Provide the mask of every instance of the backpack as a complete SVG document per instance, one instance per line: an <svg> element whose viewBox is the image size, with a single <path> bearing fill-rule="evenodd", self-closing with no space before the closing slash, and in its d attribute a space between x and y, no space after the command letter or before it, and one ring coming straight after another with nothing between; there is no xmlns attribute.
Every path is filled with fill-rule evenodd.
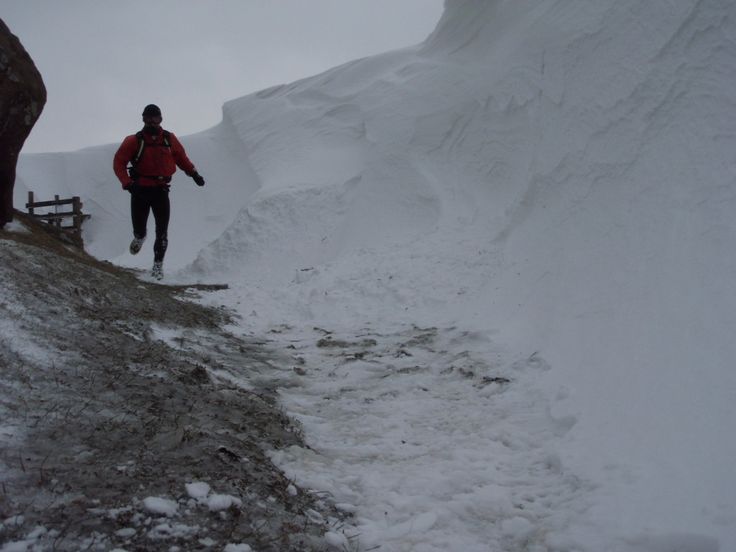
<svg viewBox="0 0 736 552"><path fill-rule="evenodd" d="M128 172L131 178L135 178L140 176L137 170L137 166L143 154L145 147L145 143L143 131L139 131L135 134L138 141L138 146L136 154L130 162L131 166L128 168ZM163 129L162 134L163 141L161 145L165 147L171 148L170 137L170 132Z"/></svg>

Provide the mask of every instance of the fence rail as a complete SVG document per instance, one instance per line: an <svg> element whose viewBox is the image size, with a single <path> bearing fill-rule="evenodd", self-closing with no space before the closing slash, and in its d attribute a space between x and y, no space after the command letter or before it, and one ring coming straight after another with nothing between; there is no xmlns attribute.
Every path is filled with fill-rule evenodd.
<svg viewBox="0 0 736 552"><path fill-rule="evenodd" d="M42 220L55 227L61 230L71 231L80 235L83 221L91 217L90 215L82 213L83 204L78 196L66 199L61 199L56 194L54 200L34 202L34 192L29 191L26 206L29 215L37 219ZM35 208L54 207L54 211L45 213L36 213ZM72 211L59 211L58 206L72 205ZM63 221L69 218L73 219L71 225L63 225Z"/></svg>

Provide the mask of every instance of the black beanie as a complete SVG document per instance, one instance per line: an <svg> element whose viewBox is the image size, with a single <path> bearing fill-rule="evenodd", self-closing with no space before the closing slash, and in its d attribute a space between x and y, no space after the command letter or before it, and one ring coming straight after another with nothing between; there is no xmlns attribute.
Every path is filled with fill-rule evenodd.
<svg viewBox="0 0 736 552"><path fill-rule="evenodd" d="M159 107L153 104L150 104L145 107L143 111L142 116L150 116L161 117L161 111Z"/></svg>

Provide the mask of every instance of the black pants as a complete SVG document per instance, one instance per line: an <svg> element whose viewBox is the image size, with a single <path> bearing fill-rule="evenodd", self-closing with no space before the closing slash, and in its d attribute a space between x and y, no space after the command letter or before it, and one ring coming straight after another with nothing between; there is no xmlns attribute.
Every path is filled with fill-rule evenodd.
<svg viewBox="0 0 736 552"><path fill-rule="evenodd" d="M168 243L167 236L170 213L170 207L168 187L151 187L149 188L141 188L131 195L131 213L134 236L139 239L146 237L149 213L153 211L155 222L155 229L156 239L154 245L154 262L163 262Z"/></svg>

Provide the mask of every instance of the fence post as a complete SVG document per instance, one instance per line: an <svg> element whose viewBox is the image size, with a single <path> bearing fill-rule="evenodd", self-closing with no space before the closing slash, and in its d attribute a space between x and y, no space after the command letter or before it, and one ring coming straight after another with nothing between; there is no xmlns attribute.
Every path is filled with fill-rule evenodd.
<svg viewBox="0 0 736 552"><path fill-rule="evenodd" d="M59 195L54 195L54 201L49 201L35 202L35 195L33 191L29 191L27 207L29 216L39 219L61 231L66 230L71 230L81 236L81 230L83 222L91 216L82 213L83 204L80 196L74 196L70 198L61 200ZM35 209L41 207L54 207L53 211L36 214ZM69 217L72 218L72 226L64 226L63 221ZM61 205L72 205L72 211L65 211Z"/></svg>
<svg viewBox="0 0 736 552"><path fill-rule="evenodd" d="M54 197L54 201L57 202L57 203L54 207L54 214L58 214L58 203L60 200L60 196L59 195L55 195ZM55 219L54 223L58 229L61 229L61 219L57 218L58 219Z"/></svg>
<svg viewBox="0 0 736 552"><path fill-rule="evenodd" d="M73 225L75 232L80 233L81 231L82 218L81 213L81 204L79 196L73 196Z"/></svg>

